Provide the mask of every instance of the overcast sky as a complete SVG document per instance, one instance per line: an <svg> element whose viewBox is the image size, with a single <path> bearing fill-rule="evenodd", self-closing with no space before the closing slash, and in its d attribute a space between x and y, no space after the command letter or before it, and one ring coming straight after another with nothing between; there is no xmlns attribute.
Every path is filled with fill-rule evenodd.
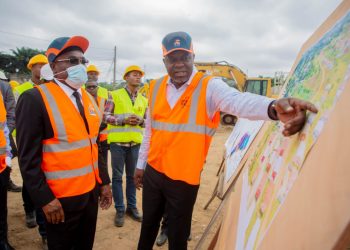
<svg viewBox="0 0 350 250"><path fill-rule="evenodd" d="M46 50L50 42L55 38L62 36L83 35L89 39L90 46L85 56L101 69L101 80L111 81L113 74L112 62L114 46L117 46L117 80L121 79L124 68L131 64L137 64L145 69L147 78L159 77L166 72L162 62L161 41L166 34L175 31L187 31L192 37L197 61L220 61L225 60L239 67L250 76L263 75L272 75L276 71L289 71L301 46L315 30L334 10L342 0L175 0L75 0L19 0L0 0L1 13L0 18L0 51L7 52L11 49L22 46Z"/></svg>

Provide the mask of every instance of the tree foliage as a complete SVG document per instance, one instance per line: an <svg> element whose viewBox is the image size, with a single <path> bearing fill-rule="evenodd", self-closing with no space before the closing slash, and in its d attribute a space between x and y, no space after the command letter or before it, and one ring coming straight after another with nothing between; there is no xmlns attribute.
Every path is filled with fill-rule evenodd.
<svg viewBox="0 0 350 250"><path fill-rule="evenodd" d="M12 49L11 54L3 53L5 52L0 52L0 69L1 69L8 73L16 73L24 75L30 75L30 71L27 69L27 65L31 57L32 57L38 54L42 54L46 53L37 49L27 48L29 47L23 47L19 48L17 47L16 49Z"/></svg>

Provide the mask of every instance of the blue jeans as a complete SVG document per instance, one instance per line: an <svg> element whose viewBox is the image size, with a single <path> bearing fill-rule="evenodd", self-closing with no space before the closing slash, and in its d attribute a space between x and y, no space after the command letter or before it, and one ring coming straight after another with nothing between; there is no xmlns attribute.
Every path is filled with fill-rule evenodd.
<svg viewBox="0 0 350 250"><path fill-rule="evenodd" d="M125 208L123 194L122 179L124 171L124 166L125 164L126 180L126 192L127 208L136 208L136 188L134 184L134 174L138 157L138 154L140 146L139 144L134 146L128 147L121 146L111 142L110 147L111 156L112 172L112 187L113 197L115 204L116 211L121 213L125 212Z"/></svg>

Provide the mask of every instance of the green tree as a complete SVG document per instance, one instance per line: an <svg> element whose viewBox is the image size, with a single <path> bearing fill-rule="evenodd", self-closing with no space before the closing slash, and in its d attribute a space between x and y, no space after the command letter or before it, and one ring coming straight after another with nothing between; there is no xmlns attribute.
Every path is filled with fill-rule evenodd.
<svg viewBox="0 0 350 250"><path fill-rule="evenodd" d="M9 73L16 73L24 75L30 75L30 71L27 69L27 65L31 57L32 57L38 54L44 54L45 52L37 49L27 48L29 47L24 47L18 48L14 49L10 49L12 54L8 54L1 52L0 53L0 68Z"/></svg>

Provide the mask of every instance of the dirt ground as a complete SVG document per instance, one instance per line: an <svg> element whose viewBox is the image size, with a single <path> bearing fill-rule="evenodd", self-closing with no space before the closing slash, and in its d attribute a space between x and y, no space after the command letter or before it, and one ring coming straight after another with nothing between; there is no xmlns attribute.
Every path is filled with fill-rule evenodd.
<svg viewBox="0 0 350 250"><path fill-rule="evenodd" d="M215 198L206 211L203 208L210 198L217 181L216 173L223 155L224 143L229 135L232 128L228 127L221 127L217 132L214 138L209 152L204 170L202 174L201 183L193 214L192 223L192 239L189 243L189 249L194 249L220 203L219 199ZM113 205L106 211L99 210L97 225L97 229L95 238L94 249L136 249L140 231L140 223L133 221L127 216L125 222L124 227L118 228L114 226L115 209ZM25 226L25 219L21 193L15 193L9 192L8 201L8 213L9 235L9 240L14 247L18 250L41 249L41 240L37 228L29 229ZM16 184L21 184L22 182L18 167L17 158L13 162L13 170L11 176L13 180ZM215 232L210 232L203 248L206 248ZM137 191L138 207L141 211L141 191ZM167 244L161 247L154 245L154 249L167 249Z"/></svg>

